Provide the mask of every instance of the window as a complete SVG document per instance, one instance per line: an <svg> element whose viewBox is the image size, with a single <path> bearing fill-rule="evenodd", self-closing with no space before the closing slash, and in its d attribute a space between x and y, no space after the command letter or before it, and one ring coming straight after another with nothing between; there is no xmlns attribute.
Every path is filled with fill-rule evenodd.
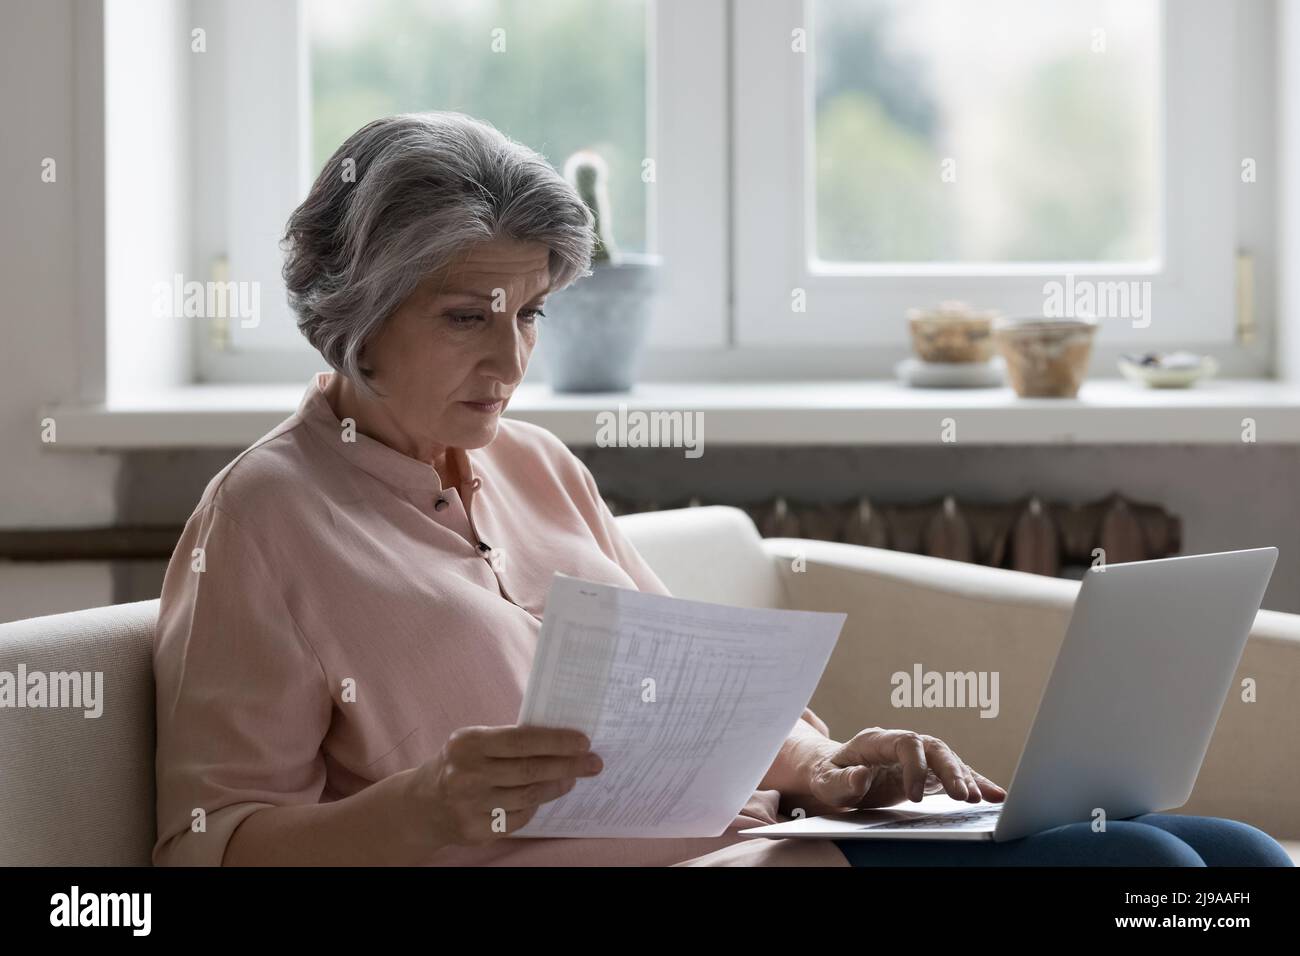
<svg viewBox="0 0 1300 956"><path fill-rule="evenodd" d="M814 58L811 174L815 198L808 256L825 267L851 264L1085 262L1150 263L1160 259L1158 215L1161 44L1158 3L1151 0L985 0L818 0L811 6Z"/></svg>
<svg viewBox="0 0 1300 956"><path fill-rule="evenodd" d="M205 251L214 262L226 257L232 277L254 277L261 283L263 320L249 329L232 322L215 342L210 334L200 337L200 376L209 381L299 379L321 363L299 334L284 298L277 241L290 211L301 200L321 166L343 139L370 119L394 112L452 108L484 119L542 153L558 170L576 148L598 149L610 165L611 220L619 246L630 254L662 254L666 291L653 317L651 345L722 345L726 320L724 141L725 67L714 52L725 44L724 3L713 0L685 6L646 0L478 0L457 2L308 0L271 5L244 0L199 0L216 26L225 55L197 96L228 116L224 140L198 131L226 161L213 180L225 179L225 247L214 238ZM690 114L663 123L667 110ZM275 144L269 151L249 148L260 141Z"/></svg>
<svg viewBox="0 0 1300 956"><path fill-rule="evenodd" d="M907 308L960 298L1013 315L1040 315L1061 302L1050 293L1088 282L1105 288L1137 282L1150 305L1146 315L1094 313L1109 342L1142 345L1230 342L1234 327L1234 190L1239 182L1233 139L1234 6L1209 0L1064 0L1047 4L1027 0L753 0L736 19L736 176L747 200L736 208L735 276L738 343L744 345L902 346Z"/></svg>
<svg viewBox="0 0 1300 956"><path fill-rule="evenodd" d="M192 20L207 28L209 56L188 58L193 188L192 272L260 283L262 321L201 327L195 350L198 381L300 381L321 363L297 331L282 292L278 243L286 218L337 143L368 119L397 110L454 109L484 117L560 166L576 147L596 147L611 161L615 236L625 250L661 256L665 282L651 325L652 368L699 378L782 377L841 367L852 353L879 376L907 351L906 309L958 298L1011 315L1043 313L1050 283L1141 283L1152 307L1145 323L1101 313L1106 347L1233 347L1236 248L1244 232L1269 243L1271 218L1252 207L1241 226L1241 157L1267 151L1269 141L1239 143L1241 124L1272 133L1269 72L1238 52L1237 31L1266 36L1270 5L1213 0L573 0L285 0L191 0ZM1272 187L1262 178L1250 200L1267 208Z"/></svg>
<svg viewBox="0 0 1300 956"><path fill-rule="evenodd" d="M458 110L488 121L542 153L558 170L577 148L595 148L610 164L610 205L620 213L611 222L618 247L631 252L647 252L648 196L640 175L643 158L649 156L647 102L647 0L550 0L543 2L418 3L401 0L359 4L351 0L314 0L305 7L310 67L311 168L318 171L345 137L377 116L439 107Z"/></svg>

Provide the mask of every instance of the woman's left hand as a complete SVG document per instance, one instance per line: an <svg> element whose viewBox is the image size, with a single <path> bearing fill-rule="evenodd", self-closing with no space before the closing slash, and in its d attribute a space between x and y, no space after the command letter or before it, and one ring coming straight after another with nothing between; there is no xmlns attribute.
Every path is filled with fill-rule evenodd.
<svg viewBox="0 0 1300 956"><path fill-rule="evenodd" d="M830 743L811 766L810 794L821 803L834 807L861 808L890 806L905 800L920 801L924 795L945 792L953 799L976 803L986 800L997 803L1005 800L1006 790L967 766L942 740L912 731L874 727L863 730L845 744Z"/></svg>

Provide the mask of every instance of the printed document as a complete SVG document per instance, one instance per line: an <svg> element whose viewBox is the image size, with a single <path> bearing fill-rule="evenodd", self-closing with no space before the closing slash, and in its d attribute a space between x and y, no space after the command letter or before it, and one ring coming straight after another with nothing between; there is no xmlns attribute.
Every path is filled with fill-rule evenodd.
<svg viewBox="0 0 1300 956"><path fill-rule="evenodd" d="M722 835L751 797L805 708L822 675L846 617L843 613L744 608L675 598L586 581L556 573L548 595L538 645L518 722L530 725L578 729L588 736L605 766L597 776L580 778L571 791L543 805L516 837L701 837Z"/></svg>

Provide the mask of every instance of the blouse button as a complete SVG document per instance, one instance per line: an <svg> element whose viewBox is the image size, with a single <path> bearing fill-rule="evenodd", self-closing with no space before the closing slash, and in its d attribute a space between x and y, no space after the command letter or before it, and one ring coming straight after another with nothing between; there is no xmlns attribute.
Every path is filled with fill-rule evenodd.
<svg viewBox="0 0 1300 956"><path fill-rule="evenodd" d="M436 511L444 511L449 505L447 499L439 497L434 506Z"/></svg>

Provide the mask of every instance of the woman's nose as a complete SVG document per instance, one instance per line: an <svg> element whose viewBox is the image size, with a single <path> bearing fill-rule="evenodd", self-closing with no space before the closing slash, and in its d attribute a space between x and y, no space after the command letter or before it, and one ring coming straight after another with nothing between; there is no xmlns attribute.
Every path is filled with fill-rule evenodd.
<svg viewBox="0 0 1300 956"><path fill-rule="evenodd" d="M518 322L502 322L500 332L492 337L490 353L487 357L487 362L497 377L506 382L515 383L522 379L525 370L526 358L526 348L522 332L518 328Z"/></svg>

